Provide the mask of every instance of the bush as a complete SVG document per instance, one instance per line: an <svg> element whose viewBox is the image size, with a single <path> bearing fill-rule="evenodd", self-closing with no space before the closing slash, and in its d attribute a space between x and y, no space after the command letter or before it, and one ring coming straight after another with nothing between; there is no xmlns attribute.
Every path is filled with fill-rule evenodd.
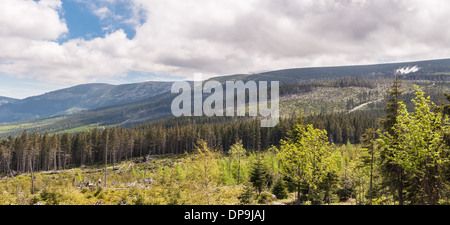
<svg viewBox="0 0 450 225"><path fill-rule="evenodd" d="M244 192L241 193L238 198L240 202L240 205L248 205L253 204L255 196L256 196L251 187L250 186L246 186Z"/></svg>
<svg viewBox="0 0 450 225"><path fill-rule="evenodd" d="M286 183L283 179L278 179L274 185L273 189L272 187L272 192L277 198L278 199L284 199L288 198L289 191L288 190Z"/></svg>
<svg viewBox="0 0 450 225"><path fill-rule="evenodd" d="M46 202L47 205L59 205L60 201L61 202L63 195L60 193L58 193L55 191L47 189L44 189L40 194L40 198L41 200ZM37 198L33 200L35 201L38 200Z"/></svg>
<svg viewBox="0 0 450 225"><path fill-rule="evenodd" d="M352 181L346 180L348 181L341 181L342 184L340 186L336 191L336 193L339 197L340 201L344 201L348 200L351 196L354 190L354 185Z"/></svg>
<svg viewBox="0 0 450 225"><path fill-rule="evenodd" d="M273 195L271 193L267 192L263 192L258 198L258 203L261 204L269 204L275 200Z"/></svg>
<svg viewBox="0 0 450 225"><path fill-rule="evenodd" d="M287 176L284 176L283 178L283 182L284 181L289 193L296 192L297 190L297 185L292 179Z"/></svg>
<svg viewBox="0 0 450 225"><path fill-rule="evenodd" d="M309 194L308 198L312 206L313 205L320 205L324 203L325 196L325 192L324 190L316 189L312 189L309 193Z"/></svg>

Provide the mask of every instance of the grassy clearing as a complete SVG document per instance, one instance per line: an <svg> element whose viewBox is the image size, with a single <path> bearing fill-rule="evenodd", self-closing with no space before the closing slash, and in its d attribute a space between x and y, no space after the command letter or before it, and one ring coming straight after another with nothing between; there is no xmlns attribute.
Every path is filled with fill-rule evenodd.
<svg viewBox="0 0 450 225"><path fill-rule="evenodd" d="M41 128L43 128L65 119L65 117L58 117L54 118L50 118L41 120L29 121L16 122L8 123L4 123L0 124L0 136L4 138L8 136L9 135L16 135L21 132L25 130L38 130Z"/></svg>
<svg viewBox="0 0 450 225"><path fill-rule="evenodd" d="M70 129L64 130L56 133L65 133L72 134L79 133L91 130L95 128L99 129L103 129L104 127L105 126L101 126L100 123L95 123L97 124L94 124L78 127Z"/></svg>
<svg viewBox="0 0 450 225"><path fill-rule="evenodd" d="M109 165L108 170L106 188L104 184L104 172L101 165L83 169L77 168L58 172L58 174L48 174L49 172L34 173L34 195L31 189L31 174L23 174L10 179L5 177L0 180L0 204L5 205L11 204L26 205L36 204L55 205L92 205L96 204L109 205L138 205L142 204L151 205L235 205L240 203L239 198L246 185L236 183L236 163L230 161L226 156L221 156L215 160L214 165L215 169L211 171L211 178L207 187L203 186L204 181L195 166L199 163L189 155L169 156L158 157L144 163L136 163L132 161L123 162L114 166ZM241 179L246 180L248 176L248 166L243 163L241 169ZM245 161L253 160L255 156L251 154Z"/></svg>

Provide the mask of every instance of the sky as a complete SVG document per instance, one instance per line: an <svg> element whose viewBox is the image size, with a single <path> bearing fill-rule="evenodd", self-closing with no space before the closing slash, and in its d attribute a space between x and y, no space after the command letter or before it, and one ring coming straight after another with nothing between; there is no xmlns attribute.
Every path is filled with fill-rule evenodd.
<svg viewBox="0 0 450 225"><path fill-rule="evenodd" d="M358 65L446 58L450 58L450 21L448 17L450 10L450 1L441 0L242 0L97 0L0 0L0 96L23 98L84 83L103 83L118 84L148 81L170 81L192 79L195 73L202 73L204 77L242 73L254 73L279 69L326 66Z"/></svg>

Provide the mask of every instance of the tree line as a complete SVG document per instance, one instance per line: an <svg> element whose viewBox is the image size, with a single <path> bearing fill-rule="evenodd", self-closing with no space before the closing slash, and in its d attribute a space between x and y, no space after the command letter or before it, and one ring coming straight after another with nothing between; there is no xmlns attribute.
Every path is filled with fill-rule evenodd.
<svg viewBox="0 0 450 225"><path fill-rule="evenodd" d="M42 134L35 132L29 133L25 131L16 137L11 136L0 141L0 173L9 175L13 173L25 173L35 171L63 170L77 166L89 166L106 163L113 164L136 157L145 157L149 155L179 154L192 152L197 141L203 139L212 147L226 153L237 140L243 140L243 145L246 149L255 151L268 149L272 145L276 146L280 145L280 140L286 137L287 133L302 117L293 115L287 118L281 118L279 125L273 128L261 128L259 119L215 117L174 118L138 125L130 128L116 127L101 129L96 128L75 134L50 134L46 132ZM361 136L367 128L375 126L376 117L362 113L353 114L336 114L328 115L322 114L303 118L303 120L327 131L330 142L339 144L352 143L359 143Z"/></svg>

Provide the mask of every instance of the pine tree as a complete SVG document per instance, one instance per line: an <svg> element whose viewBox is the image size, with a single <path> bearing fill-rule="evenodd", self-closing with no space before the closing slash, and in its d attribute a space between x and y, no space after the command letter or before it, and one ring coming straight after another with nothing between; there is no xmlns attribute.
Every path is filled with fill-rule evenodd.
<svg viewBox="0 0 450 225"><path fill-rule="evenodd" d="M68 133L64 133L61 138L61 147L63 155L62 158L63 161L62 164L63 169L65 170L66 164L69 161L72 154L72 144L70 135Z"/></svg>
<svg viewBox="0 0 450 225"><path fill-rule="evenodd" d="M375 130L371 128L367 130L365 134L361 137L362 147L362 148L365 152L365 154L363 154L362 159L363 167L370 167L370 175L369 194L369 202L371 206L374 195L373 181L374 173L374 168L376 159L375 136Z"/></svg>
<svg viewBox="0 0 450 225"><path fill-rule="evenodd" d="M35 159L35 155L38 151L39 147L39 137L37 133L35 132L33 132L33 133L30 139L31 139L30 144L31 155L29 158L30 169L31 175L31 194L34 194L34 175Z"/></svg>
<svg viewBox="0 0 450 225"><path fill-rule="evenodd" d="M386 101L386 105L384 110L386 113L385 119L382 120L381 123L384 133L385 132L392 136L393 140L391 148L395 148L398 135L394 130L398 119L400 106L401 102L400 97L403 92L400 90L401 86L401 82L397 74L395 74L394 80L390 90L387 91L388 97L384 100ZM404 202L404 183L405 175L403 170L401 167L391 160L392 152L381 151L381 160L382 164L381 169L383 172L383 179L385 184L391 187L392 190L396 190L397 194L397 198L401 206Z"/></svg>
<svg viewBox="0 0 450 225"><path fill-rule="evenodd" d="M258 154L256 162L254 163L250 172L250 182L251 182L253 186L258 192L258 196L260 195L262 191L266 188L271 179L271 178L268 167L267 166L262 160L260 155Z"/></svg>

